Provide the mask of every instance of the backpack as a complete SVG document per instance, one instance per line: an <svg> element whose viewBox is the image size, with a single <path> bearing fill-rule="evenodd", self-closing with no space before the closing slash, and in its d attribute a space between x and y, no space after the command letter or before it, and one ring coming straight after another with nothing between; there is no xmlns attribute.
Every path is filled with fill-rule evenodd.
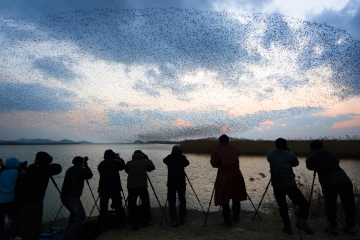
<svg viewBox="0 0 360 240"><path fill-rule="evenodd" d="M102 232L101 227L97 220L89 220L83 224L81 228L78 232L77 234L77 238L80 240L93 240L97 238L101 233Z"/></svg>
<svg viewBox="0 0 360 240"><path fill-rule="evenodd" d="M63 228L61 227L51 227L51 228L44 232L39 236L39 240L63 240L64 236Z"/></svg>

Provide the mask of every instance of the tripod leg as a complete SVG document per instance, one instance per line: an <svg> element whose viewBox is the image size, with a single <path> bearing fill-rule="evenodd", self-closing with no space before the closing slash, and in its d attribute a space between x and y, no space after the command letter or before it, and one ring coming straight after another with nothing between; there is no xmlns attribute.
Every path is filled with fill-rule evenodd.
<svg viewBox="0 0 360 240"><path fill-rule="evenodd" d="M58 212L57 213L57 214L54 219L51 225L50 224L50 229L51 229L55 222L55 221L57 218L61 210L64 205L65 204L62 204Z"/></svg>
<svg viewBox="0 0 360 240"><path fill-rule="evenodd" d="M160 208L166 221L167 223L168 221L166 217L165 213L161 205L157 195L151 181L150 180L149 176L147 176L149 182L156 198Z"/></svg>
<svg viewBox="0 0 360 240"><path fill-rule="evenodd" d="M324 206L326 219L328 231L328 235L331 236L331 231L329 222L328 215L326 207L326 203L325 192L323 188L322 187L322 191Z"/></svg>
<svg viewBox="0 0 360 240"><path fill-rule="evenodd" d="M209 212L211 204L215 190L215 185L216 181L215 181L211 197L209 203L208 210L207 211L205 220L203 226L205 227Z"/></svg>
<svg viewBox="0 0 360 240"><path fill-rule="evenodd" d="M186 178L190 185L199 203L205 215L206 215L205 211L196 193L188 177L186 173L185 174Z"/></svg>
<svg viewBox="0 0 360 240"><path fill-rule="evenodd" d="M268 189L271 182L271 179L270 179L263 194L260 202L258 206L252 219L253 222L255 218L258 213L258 211L261 205L265 195ZM260 219L261 221L261 218Z"/></svg>
<svg viewBox="0 0 360 240"><path fill-rule="evenodd" d="M100 196L99 194L97 198L95 201L95 203L88 217L87 221L89 221L90 218L93 212L93 209L94 211L96 204L97 206L97 201L99 200ZM100 210L99 211L100 213Z"/></svg>
<svg viewBox="0 0 360 240"><path fill-rule="evenodd" d="M125 195L123 190L121 191L123 196L124 202L124 207L128 208L127 205L127 197L125 200Z"/></svg>
<svg viewBox="0 0 360 240"><path fill-rule="evenodd" d="M256 213L261 221L262 221L262 219L258 212L251 199L249 195L247 195L247 196L255 211L255 215Z"/></svg>
<svg viewBox="0 0 360 240"><path fill-rule="evenodd" d="M93 193L88 180L87 178L86 181L92 196L95 202L95 204L99 212L100 212L100 208L98 206Z"/></svg>
<svg viewBox="0 0 360 240"><path fill-rule="evenodd" d="M316 171L314 171L313 177L311 190L310 195L309 202L309 206L311 206L312 197L314 188L314 184L316 175Z"/></svg>
<svg viewBox="0 0 360 240"><path fill-rule="evenodd" d="M293 209L296 221L298 220L298 210L294 202L295 201L292 201ZM302 236L302 234L300 228L298 228L299 235L301 240L303 239Z"/></svg>
<svg viewBox="0 0 360 240"><path fill-rule="evenodd" d="M166 199L166 202L164 208L165 213L166 212L166 208L168 201L168 199ZM162 216L160 224L161 227L162 225L162 224L164 216Z"/></svg>

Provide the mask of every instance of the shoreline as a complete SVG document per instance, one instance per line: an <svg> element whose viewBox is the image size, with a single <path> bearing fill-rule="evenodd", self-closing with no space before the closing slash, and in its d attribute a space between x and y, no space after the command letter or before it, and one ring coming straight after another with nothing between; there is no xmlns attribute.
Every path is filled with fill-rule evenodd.
<svg viewBox="0 0 360 240"><path fill-rule="evenodd" d="M176 228L169 226L164 219L161 226L162 213L160 208L151 208L153 225L136 231L130 229L130 225L128 222L124 230L112 229L100 234L97 240L118 239L182 239L247 239L251 240L258 239L289 239L291 236L294 239L299 239L299 234L298 230L295 226L296 221L291 210L290 217L294 235L290 236L281 231L283 226L280 216L278 212L271 213L263 212L259 212L262 222L257 215L254 221L252 221L255 211L240 211L240 224L234 224L230 227L224 227L220 225L223 220L221 211L210 212L205 227L203 225L205 220L205 216L204 212L198 210L188 209L185 224ZM302 230L302 235L303 239L323 239L328 238L328 234L324 230L326 223L325 216L322 218L309 218L308 223L315 230L315 235L307 235ZM336 236L331 236L332 239L360 239L360 233L359 225L356 226L357 235L353 236L347 234L341 231L341 224L339 224L340 235ZM65 227L67 223L67 219L56 219L54 226L60 226ZM51 225L51 222L41 224L44 231ZM168 208L165 216L169 219ZM96 216L90 219L96 219Z"/></svg>

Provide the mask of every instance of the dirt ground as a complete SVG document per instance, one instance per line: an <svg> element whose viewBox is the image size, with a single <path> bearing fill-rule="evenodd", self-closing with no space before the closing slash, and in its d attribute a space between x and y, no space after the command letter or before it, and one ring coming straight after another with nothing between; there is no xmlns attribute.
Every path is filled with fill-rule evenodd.
<svg viewBox="0 0 360 240"><path fill-rule="evenodd" d="M127 228L122 230L115 229L104 232L98 236L98 240L133 239L170 239L172 240L179 239L183 240L188 239L275 239L301 239L298 230L295 226L295 220L292 216L292 224L294 235L290 236L282 232L282 223L279 214L274 214L260 213L262 220L261 222L258 217L252 222L254 212L241 212L240 223L229 227L225 227L221 226L222 219L222 215L220 211L210 212L206 224L204 228L205 215L203 211L188 210L185 224L176 228L169 226L164 219L161 226L162 213L159 208L153 208L152 213L153 225L145 228L142 228L138 231L131 230L130 224L127 224ZM315 235L308 235L301 231L302 239L360 239L360 229L358 224L356 227L357 235L353 236L347 234L341 231L341 222L339 225L340 236L330 236L324 231L326 224L325 219L309 219L308 223L315 230ZM60 219L55 222L55 226L66 226L67 219ZM42 226L45 231L51 223L47 223Z"/></svg>

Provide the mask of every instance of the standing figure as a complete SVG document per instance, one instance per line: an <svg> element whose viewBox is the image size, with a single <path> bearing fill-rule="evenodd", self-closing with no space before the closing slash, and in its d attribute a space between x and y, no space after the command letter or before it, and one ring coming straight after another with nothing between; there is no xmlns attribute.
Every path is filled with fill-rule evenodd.
<svg viewBox="0 0 360 240"><path fill-rule="evenodd" d="M152 225L150 207L150 203L149 194L147 188L148 187L147 183L148 179L147 172L151 172L155 169L154 165L147 155L143 153L139 150L136 150L132 156L132 160L127 162L125 170L128 175L127 181L128 195L128 201L130 221L132 225L132 229L136 231L139 229L139 225L146 227ZM141 199L142 207L142 218L140 222L137 215L137 210L136 201L138 197Z"/></svg>
<svg viewBox="0 0 360 240"><path fill-rule="evenodd" d="M119 229L124 229L126 222L125 212L122 203L121 191L123 190L122 188L119 171L125 170L125 164L124 160L120 157L119 153L115 153L110 149L105 151L104 155L104 159L98 166L98 170L100 175L98 191L100 198L100 214L99 219L100 223L103 228L107 228L108 214L108 209L109 199L112 199L112 206L115 210L119 225Z"/></svg>
<svg viewBox="0 0 360 240"><path fill-rule="evenodd" d="M277 201L281 218L284 226L282 231L290 235L293 234L288 213L288 206L286 200L287 195L295 204L299 206L299 212L296 227L303 229L306 234L314 234L314 231L308 226L306 221L309 213L309 202L305 198L297 186L295 179L295 175L292 168L299 165L299 161L293 152L291 152L287 146L287 141L282 138L278 138L275 142L276 148L267 154L267 159L270 164L271 180L276 201Z"/></svg>
<svg viewBox="0 0 360 240"><path fill-rule="evenodd" d="M169 155L162 161L167 165L168 169L167 188L167 197L169 204L169 209L171 221L171 226L176 227L179 225L183 225L185 220L186 212L186 200L185 196L186 190L185 173L184 168L189 165L189 161L187 160L186 156L183 155L181 150L179 146L174 146L170 155ZM180 203L179 210L179 218L177 217L176 206L176 194L177 192Z"/></svg>
<svg viewBox="0 0 360 240"><path fill-rule="evenodd" d="M21 167L20 161L16 158L7 158L0 172L0 240L3 233L4 227L4 221L7 214L10 220L10 230L9 237L14 239L17 235L18 231L18 204L15 200L15 195L16 187L21 178L25 174Z"/></svg>
<svg viewBox="0 0 360 240"><path fill-rule="evenodd" d="M62 170L61 165L55 163L51 164L54 158L45 152L38 152L36 155L35 162L27 167L24 177L23 182L20 188L19 201L20 201L19 210L19 219L20 235L22 239L33 240L38 240L41 233L41 229L43 210L43 201L50 177L59 174Z"/></svg>
<svg viewBox="0 0 360 240"><path fill-rule="evenodd" d="M73 166L66 171L61 193L61 198L62 202L66 208L70 211L70 215L66 229L64 240L71 240L75 238L77 232L80 228L86 217L86 216L80 197L81 197L84 185L84 180L88 180L93 176L92 172L88 166L88 157L83 158L78 156L72 160Z"/></svg>
<svg viewBox="0 0 360 240"><path fill-rule="evenodd" d="M241 172L239 168L239 162L240 150L229 144L229 140L230 138L226 135L221 135L219 138L220 145L212 152L211 157L210 163L214 168L218 168L217 177L215 183L215 205L222 205L222 212L224 220L223 226L231 226L233 222L238 224L240 216L240 201L247 200L247 194L244 179ZM230 207L229 202L232 198L232 211L233 215L231 220L230 213Z"/></svg>
<svg viewBox="0 0 360 240"><path fill-rule="evenodd" d="M334 235L338 235L336 217L337 219L337 197L339 194L344 211L346 225L341 229L344 231L352 235L356 234L354 227L355 227L355 206L353 189L353 185L350 179L345 172L339 165L339 159L331 152L323 148L323 142L317 140L310 143L311 153L306 160L306 167L310 170L315 170L318 174L319 181L321 185L325 199L326 205L325 207L330 227L330 233Z"/></svg>

